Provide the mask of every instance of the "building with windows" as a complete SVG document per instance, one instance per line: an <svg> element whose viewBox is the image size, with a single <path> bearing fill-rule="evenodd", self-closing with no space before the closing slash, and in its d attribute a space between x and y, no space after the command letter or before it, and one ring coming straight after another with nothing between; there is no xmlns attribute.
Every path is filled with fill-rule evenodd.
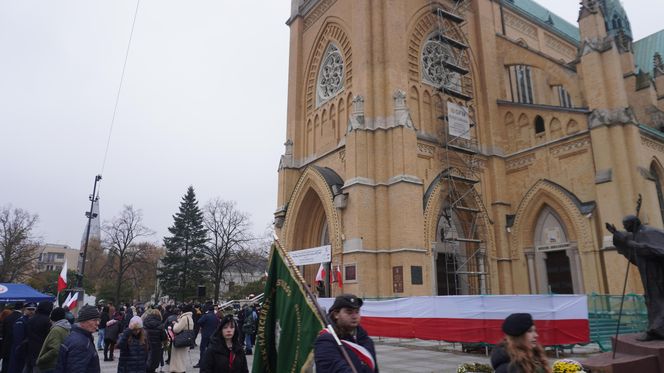
<svg viewBox="0 0 664 373"><path fill-rule="evenodd" d="M36 272L51 271L61 271L66 259L67 262L68 270L77 270L80 255L80 251L72 248L67 245L55 244L45 244L42 248L37 260Z"/></svg>
<svg viewBox="0 0 664 373"><path fill-rule="evenodd" d="M531 0L409 1L292 0L288 104L285 149L279 164L279 186L275 225L286 250L298 250L331 244L332 268L342 269L345 291L368 297L463 294L620 293L627 261L615 252L604 222L620 225L623 216L634 212L638 194L643 194L642 221L656 227L663 227L664 97L664 31L640 40L633 40L629 20L618 0L582 0L579 6L578 25L572 25ZM303 266L304 278L313 284L318 264ZM632 270L627 291L641 291L639 276ZM326 286L331 296L341 291L337 286Z"/></svg>

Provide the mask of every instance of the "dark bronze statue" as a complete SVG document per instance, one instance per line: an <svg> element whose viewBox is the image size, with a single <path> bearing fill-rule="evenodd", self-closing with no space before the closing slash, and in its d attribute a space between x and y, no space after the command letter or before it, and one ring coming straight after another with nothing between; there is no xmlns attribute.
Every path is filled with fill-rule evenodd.
<svg viewBox="0 0 664 373"><path fill-rule="evenodd" d="M613 235L613 242L619 253L625 257L638 268L645 292L645 299L648 315L648 327L646 333L637 339L641 341L664 340L664 231L643 225L635 215L628 215L623 220L624 231L618 231L613 224L606 223L606 227Z"/></svg>

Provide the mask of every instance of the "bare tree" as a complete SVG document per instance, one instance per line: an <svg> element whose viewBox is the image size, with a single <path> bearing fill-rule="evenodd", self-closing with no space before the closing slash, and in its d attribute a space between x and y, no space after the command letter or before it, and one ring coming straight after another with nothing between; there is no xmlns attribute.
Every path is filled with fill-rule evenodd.
<svg viewBox="0 0 664 373"><path fill-rule="evenodd" d="M5 206L0 209L0 282L13 282L23 280L27 274L31 271L39 253L40 244L32 232L35 227L39 217L21 209L9 206Z"/></svg>
<svg viewBox="0 0 664 373"><path fill-rule="evenodd" d="M150 236L155 233L142 224L142 214L140 210L136 210L131 206L126 205L118 217L109 222L105 222L102 229L106 236L105 240L108 250L109 261L108 262L107 270L116 276L115 303L119 302L122 284L125 277L129 270L136 266L147 262L148 252L139 245L134 242L137 238L142 237Z"/></svg>
<svg viewBox="0 0 664 373"><path fill-rule="evenodd" d="M235 201L226 201L216 198L207 203L204 209L204 223L208 231L209 238L208 243L203 250L207 265L214 282L214 301L218 302L220 290L220 283L224 272L237 266L241 259L240 254L253 239L249 229L251 224L247 214L238 210Z"/></svg>

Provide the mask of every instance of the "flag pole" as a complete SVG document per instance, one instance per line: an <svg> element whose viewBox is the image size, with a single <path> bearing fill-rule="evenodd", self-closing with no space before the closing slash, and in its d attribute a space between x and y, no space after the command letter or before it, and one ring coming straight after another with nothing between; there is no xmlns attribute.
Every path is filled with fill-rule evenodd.
<svg viewBox="0 0 664 373"><path fill-rule="evenodd" d="M331 322L322 310L316 298L311 291L297 268L292 261L291 257L286 252L280 242L278 237L275 232L273 235L277 250L279 250L282 255L295 274L295 276L302 286L307 296L312 303L319 317L326 325L326 329L334 338L341 353L353 372L354 373L358 373L358 372L348 354L342 343L331 324Z"/></svg>

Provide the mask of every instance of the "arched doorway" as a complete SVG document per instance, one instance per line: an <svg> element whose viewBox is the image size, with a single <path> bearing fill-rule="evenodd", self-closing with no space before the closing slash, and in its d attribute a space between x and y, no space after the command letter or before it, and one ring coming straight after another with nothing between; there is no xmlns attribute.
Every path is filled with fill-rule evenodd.
<svg viewBox="0 0 664 373"><path fill-rule="evenodd" d="M314 189L310 188L306 193L302 201L301 207L297 215L293 245L293 250L298 250L316 247L330 244L330 237L328 227L328 221L322 201ZM329 275L326 276L324 284L318 288L315 280L320 264L308 264L299 268L306 283L311 286L312 290L317 291L319 296L326 296L330 296ZM326 273L330 274L330 263L324 263Z"/></svg>
<svg viewBox="0 0 664 373"><path fill-rule="evenodd" d="M466 216L460 216L455 210L448 207L443 209L443 213L439 217L436 232L436 239L433 249L435 268L435 281L434 294L443 295L486 294L486 285L484 256L480 254L479 246L481 241L476 238L477 228L477 222Z"/></svg>
<svg viewBox="0 0 664 373"><path fill-rule="evenodd" d="M534 231L534 249L525 253L527 258L531 292L543 294L547 293L564 294L583 293L582 284L580 262L576 243L569 241L567 230L559 216L551 207L545 205L539 214Z"/></svg>

